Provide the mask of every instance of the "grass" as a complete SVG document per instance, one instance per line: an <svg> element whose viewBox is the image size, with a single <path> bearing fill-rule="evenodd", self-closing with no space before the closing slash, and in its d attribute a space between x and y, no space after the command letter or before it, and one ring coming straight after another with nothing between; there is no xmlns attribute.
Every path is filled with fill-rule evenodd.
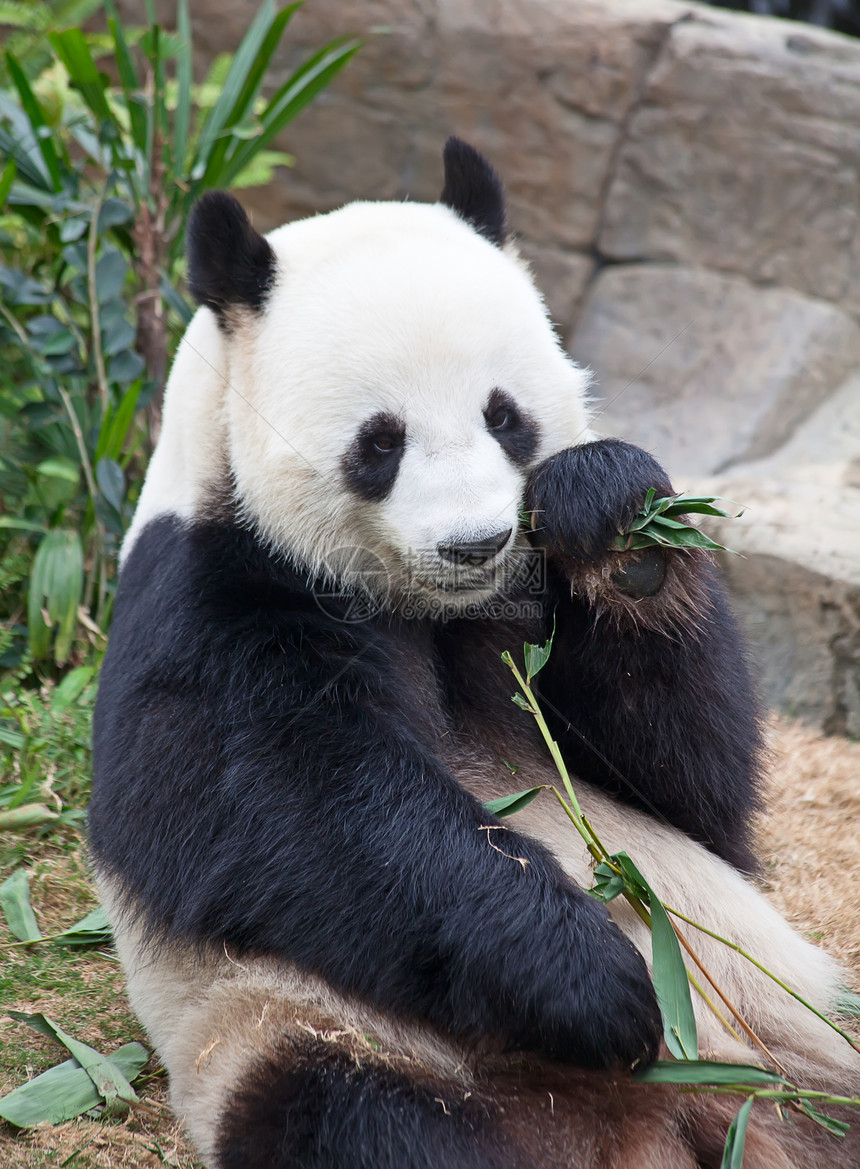
<svg viewBox="0 0 860 1169"><path fill-rule="evenodd" d="M0 1002L4 1007L28 1012L43 1011L76 1037L104 1052L135 1039L151 1048L126 999L122 972L112 951L77 951L47 943L31 946L13 946L4 930L0 962ZM165 1079L154 1059L146 1070L146 1079L138 1094L155 1112L136 1111L124 1121L81 1119L63 1125L18 1132L0 1123L0 1163L6 1169L69 1165L77 1169L99 1169L165 1165L180 1169L191 1169L198 1164L181 1135L167 1104ZM10 833L0 835L0 879L23 861L30 876L32 903L42 934L57 933L96 906L96 899L87 875L81 837L76 829L69 828L39 841L15 839ZM25 1026L5 1017L0 1022L0 1095L68 1057L63 1048Z"/></svg>
<svg viewBox="0 0 860 1169"><path fill-rule="evenodd" d="M22 800L48 804L59 816L51 824L24 832L0 832L0 882L20 866L28 872L32 906L42 935L50 936L75 923L98 903L87 871L82 812L88 799L91 758L89 745L94 687L87 687L69 704L57 699L57 688L48 681L38 691L9 686L0 697L0 729L6 733L0 744L0 807ZM123 975L112 950L76 950L46 942L31 946L17 945L0 920L0 1094L4 1094L69 1056L57 1043L4 1015L7 1009L45 1013L75 1037L105 1052L134 1039L151 1048L125 997ZM5 1169L35 1169L46 1166L74 1169L120 1169L155 1166L189 1169L199 1165L168 1108L166 1078L152 1059L138 1093L152 1111L135 1110L124 1122L84 1118L58 1126L41 1126L21 1133L0 1122L0 1164Z"/></svg>

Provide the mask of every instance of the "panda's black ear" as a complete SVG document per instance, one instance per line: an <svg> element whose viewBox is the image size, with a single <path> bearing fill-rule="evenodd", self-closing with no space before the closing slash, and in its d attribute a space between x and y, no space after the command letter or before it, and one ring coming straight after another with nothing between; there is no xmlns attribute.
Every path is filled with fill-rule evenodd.
<svg viewBox="0 0 860 1169"><path fill-rule="evenodd" d="M188 280L192 294L199 304L207 306L215 312L222 327L229 331L231 322L229 310L234 307L246 307L258 312L262 310L275 279L277 264L275 254L266 239L254 230L243 207L236 199L224 192L212 191L205 194L197 201L191 213L187 231Z"/></svg>
<svg viewBox="0 0 860 1169"><path fill-rule="evenodd" d="M443 151L445 181L440 201L473 226L477 232L500 247L506 240L506 216L503 184L495 170L479 152L463 141L453 136L448 138Z"/></svg>

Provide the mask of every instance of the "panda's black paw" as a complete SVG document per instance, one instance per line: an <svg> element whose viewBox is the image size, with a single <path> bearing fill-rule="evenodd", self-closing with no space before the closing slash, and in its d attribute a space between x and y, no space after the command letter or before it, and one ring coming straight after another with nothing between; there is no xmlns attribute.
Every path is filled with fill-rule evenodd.
<svg viewBox="0 0 860 1169"><path fill-rule="evenodd" d="M594 980L593 993L598 1002L594 1015L590 1017L581 1035L583 1050L577 1061L585 1066L604 1067L618 1066L644 1068L657 1058L663 1035L662 1019L650 975L641 956L623 936L619 947L607 946L607 952L601 956L602 970ZM632 950L633 954L623 952L622 947Z"/></svg>
<svg viewBox="0 0 860 1169"><path fill-rule="evenodd" d="M590 968L583 971L581 978L572 980L568 1010L573 1009L567 1027L559 1027L558 1048L549 1052L556 1058L587 1068L645 1067L657 1058L663 1031L661 1017L652 982L644 960L634 946L613 927L611 935L604 938Z"/></svg>
<svg viewBox="0 0 860 1169"><path fill-rule="evenodd" d="M588 1068L645 1066L656 1058L662 1033L661 1015L645 959L612 920L605 908L579 888L566 888L562 903L555 904L560 914L550 924L544 903L545 929L532 936L525 947L506 941L505 952L494 961L502 980L493 994L486 988L490 1010L499 1010L498 1024L509 1045L554 1060Z"/></svg>
<svg viewBox="0 0 860 1169"><path fill-rule="evenodd" d="M626 529L643 504L648 490L654 488L658 496L671 495L672 486L665 471L647 451L616 439L604 439L561 451L535 467L527 487L524 507L532 514L533 542L546 550L548 556L561 561L600 561L611 550L615 535Z"/></svg>

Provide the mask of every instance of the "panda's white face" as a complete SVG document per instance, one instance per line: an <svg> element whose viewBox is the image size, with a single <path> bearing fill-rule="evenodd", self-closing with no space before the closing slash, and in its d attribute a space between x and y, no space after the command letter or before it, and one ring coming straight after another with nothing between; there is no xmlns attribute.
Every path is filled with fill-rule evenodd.
<svg viewBox="0 0 860 1169"><path fill-rule="evenodd" d="M498 248L443 204L352 204L341 211L288 225L253 244L266 252L271 276L257 306L231 300L233 289L198 312L182 342L167 389L163 429L125 550L148 519L168 511L189 519L205 514L213 493L230 477L244 518L276 548L312 570L382 596L392 606L416 598L455 610L486 599L502 588L523 563L519 518L527 475L538 462L561 448L590 440L585 403L588 376L561 351L529 274L511 247ZM233 281L234 267L213 230L202 245Z"/></svg>
<svg viewBox="0 0 860 1169"><path fill-rule="evenodd" d="M520 508L527 474L536 463L560 447L589 439L583 394L588 376L562 355L528 275L514 258L483 239L444 206L356 204L336 213L283 228L268 237L280 263L277 281L260 316L243 315L228 346L230 387L226 400L232 470L245 513L275 545L317 570L329 570L392 598L444 595L447 605L467 605L498 591L515 561Z"/></svg>

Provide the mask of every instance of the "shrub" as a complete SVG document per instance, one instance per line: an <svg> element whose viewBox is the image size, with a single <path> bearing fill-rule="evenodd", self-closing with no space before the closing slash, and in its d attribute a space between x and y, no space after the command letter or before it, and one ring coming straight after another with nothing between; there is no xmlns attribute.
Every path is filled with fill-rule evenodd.
<svg viewBox="0 0 860 1169"><path fill-rule="evenodd" d="M180 0L175 34L152 22L145 28L127 32L109 5L106 34L89 34L77 27L49 32L49 55L6 53L6 83L0 90L0 466L0 582L3 586L0 668L56 670L83 660L90 646L100 647L109 623L115 580L116 555L159 424L161 390L174 343L191 315L181 293L183 223L194 201L207 188L263 184L290 157L271 148L276 135L333 78L360 46L353 38L333 41L305 60L267 99L260 96L270 64L298 3L278 11L271 0L262 5L234 56L219 58L202 86L192 81L192 45L187 3Z"/></svg>

